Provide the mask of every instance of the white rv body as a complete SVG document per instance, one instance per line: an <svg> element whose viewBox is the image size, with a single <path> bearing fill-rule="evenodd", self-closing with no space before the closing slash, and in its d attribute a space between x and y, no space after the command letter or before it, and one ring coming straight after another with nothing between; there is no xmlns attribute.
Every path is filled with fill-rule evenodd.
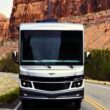
<svg viewBox="0 0 110 110"><path fill-rule="evenodd" d="M27 101L30 100L70 100L74 102L77 102L75 106L80 106L80 102L81 102L84 96L84 80L83 82L84 76L84 30L83 25L79 24L67 23L25 23L20 25L20 30L19 49L19 55L20 75L19 73L20 81L20 97L23 104ZM81 35L82 39L80 42L81 42L80 47L75 48L75 49L79 49L80 52L81 50L81 60L82 60L81 64L79 60L74 60L76 61L71 60L72 56L73 55L67 55L69 59L65 60L67 58L63 58L63 54L60 55L63 60L62 62L62 59L58 60L58 61L54 59L60 56L56 55L57 51L61 51L58 49L61 48L61 41L62 42L60 37L56 38L60 40L58 41L56 40L56 44L60 45L58 46L54 45L54 40L50 46L51 47L47 47L46 48L47 44L45 44L44 49L49 52L46 56L45 54L45 59L43 59L43 54L39 59L41 60L36 60L30 59L32 60L27 60L25 57L23 60L23 45L25 45L25 40L23 41L22 42L23 36L34 36L32 41L31 39L31 49L35 47L35 44L39 46L34 40L36 39L35 36L40 35L37 31L41 32L45 32L41 35L45 35L46 30L47 31L51 32L50 33L55 31L59 33L55 34L60 36L59 31L62 32L68 32L67 34L72 31L77 31L76 35L78 35L80 40L80 35ZM71 53L68 49L66 53L64 50L67 47L62 47L64 49L62 51L66 54L70 53ZM55 52L51 49L51 51L48 49L53 48L51 45L55 46L56 52ZM51 54L50 52L53 52L53 59L51 61L51 55L50 55L48 59L48 55ZM74 36L74 32L72 37L76 37L76 44L77 42L79 43L77 36ZM47 42L51 42L52 41L49 41L50 36L49 35L48 40L43 43ZM33 52L33 56L35 57L37 52ZM44 47L39 47L39 51L40 50L44 51L42 48ZM38 38L39 42L38 43L41 41L40 37ZM29 35L33 32L34 34ZM80 33L81 31L81 34L78 34L78 32ZM31 65L32 61L34 63ZM69 39L69 36L66 37ZM71 41L68 40L68 42L71 42ZM33 45L32 43L33 41L34 43ZM66 34L62 35L65 36L65 35ZM54 34L49 34L52 35Z"/></svg>

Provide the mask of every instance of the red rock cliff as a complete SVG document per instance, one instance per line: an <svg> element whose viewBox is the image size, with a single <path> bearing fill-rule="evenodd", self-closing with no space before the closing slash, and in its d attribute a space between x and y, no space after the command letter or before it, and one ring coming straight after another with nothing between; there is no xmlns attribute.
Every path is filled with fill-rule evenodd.
<svg viewBox="0 0 110 110"><path fill-rule="evenodd" d="M45 18L50 17L57 18L62 22L68 21L69 22L78 23L82 23L87 25L85 29L85 47L87 50L96 48L101 49L110 48L110 42L109 44L110 38L110 10L107 9L110 9L110 0L14 0L13 5L12 13L11 15L9 28L11 33L11 38L14 39L18 38L18 34L17 27L20 23L25 22L35 22L36 20ZM51 2L48 2L49 1Z"/></svg>
<svg viewBox="0 0 110 110"><path fill-rule="evenodd" d="M80 16L87 13L97 12L103 10L109 9L110 7L110 0L14 0L13 5L13 7L11 16L10 21L10 32L12 33L11 38L17 38L17 31L16 27L22 22L34 22L39 19L50 17L58 18L70 16Z"/></svg>
<svg viewBox="0 0 110 110"><path fill-rule="evenodd" d="M9 21L4 15L0 13L0 41L9 37L9 29L8 31L9 25Z"/></svg>

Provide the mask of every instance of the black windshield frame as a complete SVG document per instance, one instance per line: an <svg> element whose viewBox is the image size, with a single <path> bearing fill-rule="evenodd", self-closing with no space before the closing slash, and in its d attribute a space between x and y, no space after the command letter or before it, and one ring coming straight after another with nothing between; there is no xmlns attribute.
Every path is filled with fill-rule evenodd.
<svg viewBox="0 0 110 110"><path fill-rule="evenodd" d="M72 62L74 61L70 59L68 60L64 58L64 56L65 58L64 53L60 52L61 53L63 54L59 54L59 59L56 59L59 61L54 61L53 59L53 62L50 58L50 61L44 61L39 59L38 62L34 61L36 62L27 61L23 61L23 51L22 47L23 49L22 43L23 45L23 41L24 33L26 32L30 33L33 32L37 32L37 30L31 30L33 31L25 30L24 30L20 32L20 36L21 34L20 39L20 65L83 65L83 33L82 29L81 31L76 30L78 31L69 30L68 32L68 30L64 31L66 30L62 31L64 30L59 30L60 33L61 31L61 36L63 36L62 39L65 39L61 41L60 50L61 52L63 48L63 52L64 52L65 48L66 50L66 45L64 44L63 43L67 41L70 42L72 41L68 39L69 36L73 37L76 41L79 39L78 36L81 37L80 41L77 43L80 43L75 45L81 45L74 49L77 51L80 49L80 61L78 61ZM51 31L55 31L57 30L40 30L39 32L41 31L41 33L44 31L48 33ZM68 46L71 47L71 46L72 45ZM70 54L71 54L71 53L69 50ZM73 35L71 34L74 33ZM61 59L62 58L64 59Z"/></svg>

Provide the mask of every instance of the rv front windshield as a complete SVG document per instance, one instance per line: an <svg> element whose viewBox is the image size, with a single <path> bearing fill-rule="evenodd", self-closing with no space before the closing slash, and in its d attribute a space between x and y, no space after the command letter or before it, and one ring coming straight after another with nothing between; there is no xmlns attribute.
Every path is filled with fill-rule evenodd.
<svg viewBox="0 0 110 110"><path fill-rule="evenodd" d="M57 31L53 30L49 31L46 30L42 31L31 31L23 30L25 31L21 31L21 41L20 52L21 50L20 61L21 65L82 65L83 63L83 31Z"/></svg>

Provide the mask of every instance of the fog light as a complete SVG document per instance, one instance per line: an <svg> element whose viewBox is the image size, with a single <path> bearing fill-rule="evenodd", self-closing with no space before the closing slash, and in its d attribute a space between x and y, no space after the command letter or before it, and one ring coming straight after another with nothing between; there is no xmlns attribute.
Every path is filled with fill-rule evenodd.
<svg viewBox="0 0 110 110"><path fill-rule="evenodd" d="M25 94L24 92L24 96L27 96L26 92Z"/></svg>
<svg viewBox="0 0 110 110"><path fill-rule="evenodd" d="M81 95L80 94L76 94L77 97Z"/></svg>
<svg viewBox="0 0 110 110"><path fill-rule="evenodd" d="M32 86L31 82L23 80L21 80L21 85L24 87L32 87Z"/></svg>

